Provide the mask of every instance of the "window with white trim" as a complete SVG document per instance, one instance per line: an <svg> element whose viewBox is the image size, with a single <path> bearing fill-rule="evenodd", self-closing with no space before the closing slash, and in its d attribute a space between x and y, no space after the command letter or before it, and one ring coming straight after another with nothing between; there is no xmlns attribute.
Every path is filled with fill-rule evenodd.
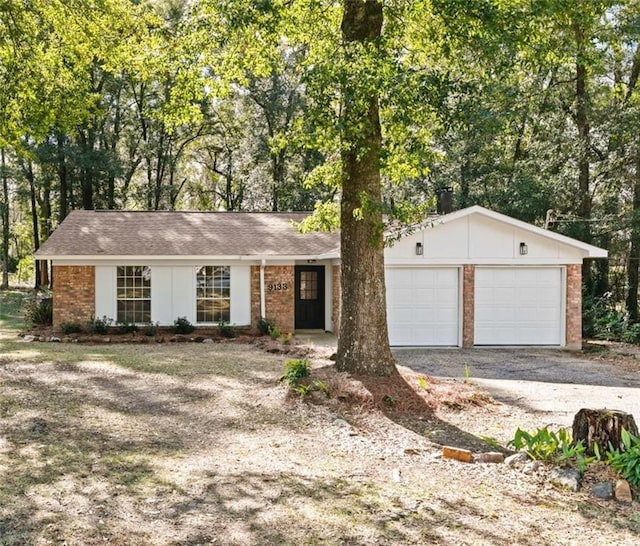
<svg viewBox="0 0 640 546"><path fill-rule="evenodd" d="M117 321L121 323L147 323L151 322L151 270L149 266L117 266Z"/></svg>
<svg viewBox="0 0 640 546"><path fill-rule="evenodd" d="M196 323L218 323L230 321L230 266L202 266L197 268L196 277Z"/></svg>

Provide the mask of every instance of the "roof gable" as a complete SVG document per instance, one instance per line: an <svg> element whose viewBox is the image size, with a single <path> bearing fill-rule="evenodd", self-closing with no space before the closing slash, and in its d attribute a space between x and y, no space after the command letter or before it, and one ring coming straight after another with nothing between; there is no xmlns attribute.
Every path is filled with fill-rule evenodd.
<svg viewBox="0 0 640 546"><path fill-rule="evenodd" d="M427 227L435 228L440 225L445 225L451 222L455 222L460 219L477 215L494 221L516 229L523 232L567 246L580 251L584 257L597 258L606 258L608 254L607 250L588 244L576 239L544 229L500 213L495 212L478 205L450 213L434 220Z"/></svg>

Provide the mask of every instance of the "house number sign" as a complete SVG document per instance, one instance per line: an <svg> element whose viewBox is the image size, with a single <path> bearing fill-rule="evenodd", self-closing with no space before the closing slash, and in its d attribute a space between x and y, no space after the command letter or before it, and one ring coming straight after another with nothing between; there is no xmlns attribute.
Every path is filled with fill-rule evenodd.
<svg viewBox="0 0 640 546"><path fill-rule="evenodd" d="M284 291L288 290L288 283L284 282L286 283L272 283L268 284L267 289L268 287L268 291Z"/></svg>

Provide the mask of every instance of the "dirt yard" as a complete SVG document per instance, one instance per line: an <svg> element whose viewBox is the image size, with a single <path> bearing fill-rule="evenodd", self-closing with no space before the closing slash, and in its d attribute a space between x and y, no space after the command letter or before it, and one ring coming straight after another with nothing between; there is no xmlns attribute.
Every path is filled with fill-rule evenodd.
<svg viewBox="0 0 640 546"><path fill-rule="evenodd" d="M488 435L504 445L518 427L530 430L545 425L544 416L492 400L462 380L438 380L403 369L404 381L391 386L374 382L364 385L333 374L326 359L315 357L313 377L322 378L333 390L329 399L319 392L303 399L279 382L285 356L267 353L253 345L232 343L92 346L68 343L23 343L0 339L0 545L206 545L327 544L331 545L438 544L445 545L638 544L640 540L640 505L592 498L587 483L578 494L559 490L546 483L547 469L529 475L505 465L461 463L440 458L442 443L478 450L492 450L479 437Z"/></svg>

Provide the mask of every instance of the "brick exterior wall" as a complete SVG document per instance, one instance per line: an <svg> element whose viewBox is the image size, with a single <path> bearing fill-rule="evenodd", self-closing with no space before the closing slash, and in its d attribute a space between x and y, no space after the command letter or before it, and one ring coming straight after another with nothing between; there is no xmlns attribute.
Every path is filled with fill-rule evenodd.
<svg viewBox="0 0 640 546"><path fill-rule="evenodd" d="M282 333L294 332L295 327L295 285L294 266L267 266L265 268L265 318L274 322ZM251 300L252 326L255 327L260 317L260 266L251 266ZM286 284L288 289L268 291L268 286L273 283Z"/></svg>
<svg viewBox="0 0 640 546"><path fill-rule="evenodd" d="M333 332L337 337L339 333L340 323L341 299L341 273L340 266L334 265L332 268L332 325Z"/></svg>
<svg viewBox="0 0 640 546"><path fill-rule="evenodd" d="M463 321L462 346L466 349L474 346L474 334L475 320L474 315L475 293L475 266L471 265L463 265Z"/></svg>
<svg viewBox="0 0 640 546"><path fill-rule="evenodd" d="M570 349L581 350L582 346L582 271L580 265L567 265L566 270L566 347Z"/></svg>
<svg viewBox="0 0 640 546"><path fill-rule="evenodd" d="M64 323L78 323L83 326L92 319L95 313L95 266L53 266L53 327L57 329Z"/></svg>

